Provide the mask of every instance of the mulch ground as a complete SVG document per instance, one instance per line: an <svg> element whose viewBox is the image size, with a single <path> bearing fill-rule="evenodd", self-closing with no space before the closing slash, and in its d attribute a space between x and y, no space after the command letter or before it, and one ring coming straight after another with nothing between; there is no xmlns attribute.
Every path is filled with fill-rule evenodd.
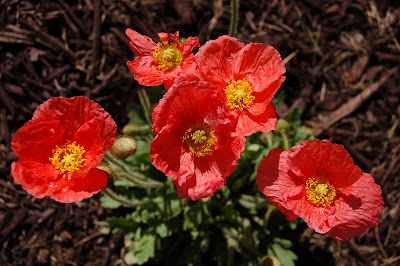
<svg viewBox="0 0 400 266"><path fill-rule="evenodd" d="M83 95L95 100L113 116L120 129L127 122L126 107L129 102L136 102L138 85L126 67L126 61L134 59L123 31L128 27L157 40L157 32L174 32L179 30L181 36L198 36L201 44L228 32L230 14L229 1L127 0L24 1L2 0L0 6L0 171L0 265L68 264L73 265L113 265L124 264L121 258L124 250L122 237L108 234L99 229L109 213L99 205L99 196L74 204L59 204L47 198L39 200L30 196L14 183L10 173L11 162L18 159L10 149L12 134L28 120L37 106L51 97ZM379 226L348 242L337 242L306 229L301 240L310 252L327 251L337 265L394 265L400 263L400 229L399 225L400 205L399 175L400 139L400 89L400 1L303 0L264 1L242 1L237 38L241 41L267 43L277 48L286 62L287 78L281 89L286 95L285 102L279 106L279 116L283 117L291 110L298 108L306 124L313 127L319 138L329 138L336 143L343 144L360 167L373 175L377 183L381 185L385 202Z"/></svg>

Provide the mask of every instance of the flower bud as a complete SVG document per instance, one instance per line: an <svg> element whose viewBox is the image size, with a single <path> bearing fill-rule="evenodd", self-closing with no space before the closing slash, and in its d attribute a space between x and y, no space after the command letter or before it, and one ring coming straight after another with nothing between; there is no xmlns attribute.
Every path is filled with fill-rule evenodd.
<svg viewBox="0 0 400 266"><path fill-rule="evenodd" d="M127 158L135 153L137 149L137 144L136 140L129 136L123 135L118 137L117 138L111 148L110 151L113 156L118 159L123 160Z"/></svg>
<svg viewBox="0 0 400 266"><path fill-rule="evenodd" d="M281 264L278 258L274 256L264 256L261 260L260 265L263 266L281 266Z"/></svg>
<svg viewBox="0 0 400 266"><path fill-rule="evenodd" d="M151 127L148 125L147 125L128 124L123 127L122 131L124 135L133 136L135 136L143 134L151 131Z"/></svg>
<svg viewBox="0 0 400 266"><path fill-rule="evenodd" d="M290 129L290 124L284 119L278 119L277 125L275 130L279 132L283 132L282 131L285 133L289 131Z"/></svg>

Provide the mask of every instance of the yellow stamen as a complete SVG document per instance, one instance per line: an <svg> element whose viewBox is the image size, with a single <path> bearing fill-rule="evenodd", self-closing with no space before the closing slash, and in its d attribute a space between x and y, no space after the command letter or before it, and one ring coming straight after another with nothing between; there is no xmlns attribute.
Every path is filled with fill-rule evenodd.
<svg viewBox="0 0 400 266"><path fill-rule="evenodd" d="M226 87L224 91L226 96L227 102L226 104L232 109L236 110L241 111L248 108L252 105L255 98L252 94L252 88L249 82L248 82L244 80L232 80Z"/></svg>
<svg viewBox="0 0 400 266"><path fill-rule="evenodd" d="M158 43L156 50L153 52L153 56L159 70L163 71L172 70L174 69L181 64L182 58L183 60L182 52L178 49L176 44L174 43L165 47L165 45L161 43Z"/></svg>
<svg viewBox="0 0 400 266"><path fill-rule="evenodd" d="M317 206L323 206L325 207L331 205L336 195L336 191L334 187L331 185L325 180L321 178L316 178L312 177L314 178L310 178L306 181L306 185L305 188L307 193L307 197L310 201L312 203Z"/></svg>
<svg viewBox="0 0 400 266"><path fill-rule="evenodd" d="M83 168L85 159L82 157L85 152L84 147L80 145L76 145L76 142L74 142L69 144L65 144L60 147L56 145L55 149L52 150L53 156L49 158L50 162L52 163L54 168L60 170L60 174L64 174L65 177L65 172L72 172L77 171Z"/></svg>
<svg viewBox="0 0 400 266"><path fill-rule="evenodd" d="M204 143L204 142L207 138L205 131L206 130L196 130L192 135L191 139L193 140L195 144L200 144Z"/></svg>
<svg viewBox="0 0 400 266"><path fill-rule="evenodd" d="M199 157L203 157L207 155L208 155L214 151L214 146L217 141L217 139L214 133L214 131L207 129L197 129L189 128L185 133L182 139L182 141L186 141L189 147L189 152Z"/></svg>

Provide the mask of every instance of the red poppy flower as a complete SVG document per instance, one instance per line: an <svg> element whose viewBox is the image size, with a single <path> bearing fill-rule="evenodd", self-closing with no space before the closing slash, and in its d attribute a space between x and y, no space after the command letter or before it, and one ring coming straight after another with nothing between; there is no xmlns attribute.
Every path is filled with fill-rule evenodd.
<svg viewBox="0 0 400 266"><path fill-rule="evenodd" d="M196 65L177 79L176 82L181 82L193 79L205 80L216 85L218 89L222 92L227 110L237 118L237 133L244 135L249 135L257 131L262 131L266 132L275 129L277 121L275 108L271 102L271 100L285 79L283 75L286 71L282 60L278 51L271 46L259 43L251 43L246 45L238 41L234 38L226 36L222 36L217 39L209 41L201 47L196 55Z"/></svg>
<svg viewBox="0 0 400 266"><path fill-rule="evenodd" d="M68 98L56 97L45 102L36 109L31 120L24 124L13 136L11 147L19 157L19 161L12 163L12 175L16 183L21 184L26 191L38 198L49 196L55 200L64 203L75 202L90 197L104 188L107 184L107 173L93 167L100 163L104 154L114 143L116 131L116 124L110 115L98 104L86 97L78 97Z"/></svg>
<svg viewBox="0 0 400 266"><path fill-rule="evenodd" d="M159 33L158 35L161 41L160 43L156 44L148 36L142 35L131 29L127 29L125 32L129 39L129 46L136 56L135 60L127 62L127 66L134 74L135 79L142 85L147 86L157 86L163 84L166 90L173 84L174 80L183 70L187 68L193 63L194 57L192 53L193 48L201 46L200 45L197 37L188 37L182 45L179 41L179 34L178 30L175 34Z"/></svg>
<svg viewBox="0 0 400 266"><path fill-rule="evenodd" d="M157 134L150 147L151 160L154 166L172 178L177 187L179 197L195 200L211 196L222 186L225 185L225 178L231 174L240 155L244 149L245 141L244 137L234 132L235 127L228 118L224 110L224 105L214 85L203 81L194 83L181 83L170 88L153 111L153 132Z"/></svg>
<svg viewBox="0 0 400 266"><path fill-rule="evenodd" d="M279 148L270 152L259 168L256 178L258 188L269 200L273 204L286 215L287 220L294 220L300 217L318 233L326 233L331 237L337 240L349 240L359 235L369 228L377 226L379 216L382 210L383 204L380 186L375 183L371 175L363 172L354 162L346 150L341 145L333 144L327 140L311 140L303 142L286 152Z"/></svg>

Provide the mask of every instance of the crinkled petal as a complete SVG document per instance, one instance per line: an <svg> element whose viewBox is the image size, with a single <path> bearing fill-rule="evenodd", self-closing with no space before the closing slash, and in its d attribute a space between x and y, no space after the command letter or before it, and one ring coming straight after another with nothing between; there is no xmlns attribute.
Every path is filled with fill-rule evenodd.
<svg viewBox="0 0 400 266"><path fill-rule="evenodd" d="M279 53L276 49L269 45L258 43L250 43L236 53L233 62L232 71L235 79L241 79L244 77L247 81L251 83L255 92L259 92L264 90L270 86L274 82L278 80L286 71L282 60Z"/></svg>
<svg viewBox="0 0 400 266"><path fill-rule="evenodd" d="M357 180L362 174L362 170L354 165L354 163L349 154L342 145L333 144L327 140L311 140L309 141L305 141L291 149L290 156L292 169L298 169L297 175L305 181L309 178L321 176L329 180L330 184L337 188L349 186Z"/></svg>
<svg viewBox="0 0 400 266"><path fill-rule="evenodd" d="M83 126L89 122L93 132L97 131L99 135L104 138L104 142L108 144L103 150L108 150L114 142L116 131L116 125L110 114L105 111L100 105L86 97L76 96L71 98L55 97L50 99L39 106L37 108L33 115L33 120L41 120L49 122L51 120L62 122L66 132L69 134L65 137L71 140L75 139L75 133Z"/></svg>
<svg viewBox="0 0 400 266"><path fill-rule="evenodd" d="M20 159L18 162L13 162L11 166L11 173L16 183L21 185L23 189L32 195L37 198L42 198L49 195L49 192L52 188L51 183L56 182L59 178L59 170L54 169L50 162L46 164L38 163L38 162Z"/></svg>
<svg viewBox="0 0 400 266"><path fill-rule="evenodd" d="M178 45L179 43L179 31L177 31L173 34L174 33L164 33L162 32L158 33L158 35L162 43L168 45L170 40L172 40L172 42Z"/></svg>
<svg viewBox="0 0 400 266"><path fill-rule="evenodd" d="M256 115L253 114L249 111L243 112L239 115L236 129L237 133L245 136L250 135L258 131L267 132L275 129L277 124L277 118L276 114L275 107L271 102L264 111L263 113ZM253 108L252 111L257 109Z"/></svg>
<svg viewBox="0 0 400 266"><path fill-rule="evenodd" d="M254 105L250 108L254 110L250 110L251 113L256 114L255 109L256 106L259 111L263 112L262 107L262 106L266 107L271 101L275 94L282 84L284 82L285 78L284 76L280 76L275 82L271 83L269 87L268 87L264 90L260 92L253 92L253 96L255 97L254 101Z"/></svg>
<svg viewBox="0 0 400 266"><path fill-rule="evenodd" d="M193 63L184 71L176 78L173 85L179 86L182 84L189 83L193 83L197 81L203 80L201 76L200 72L196 63Z"/></svg>
<svg viewBox="0 0 400 266"><path fill-rule="evenodd" d="M127 66L130 71L134 73L134 77L139 84L146 86L157 86L163 84L164 72L160 71L157 67L154 61L154 56L141 56L132 61L127 61Z"/></svg>
<svg viewBox="0 0 400 266"><path fill-rule="evenodd" d="M200 47L199 51L196 55L196 61L200 71L201 75L205 80L224 88L228 82L232 81L233 79L232 67L231 62L235 54L243 48L244 44L240 42L235 38L227 36L222 36L214 40L208 41L207 43Z"/></svg>
<svg viewBox="0 0 400 266"><path fill-rule="evenodd" d="M12 164L12 174L16 183L21 185L27 192L37 198L42 198L45 196L49 196L55 200L62 203L69 203L83 200L83 199L88 198L100 191L107 185L108 178L106 173L98 169L93 168L87 172L79 172L76 174L68 174L65 176L59 175L59 170L54 169L50 163L46 164L42 164L35 162L21 160Z"/></svg>
<svg viewBox="0 0 400 266"><path fill-rule="evenodd" d="M150 149L150 155L152 163L155 167L161 171L166 175L171 177L179 184L185 182L187 178L188 178L194 174L194 168L192 155L183 147L183 142L180 136L183 133L176 132L172 126L167 126L160 132L156 135L155 139L151 142Z"/></svg>
<svg viewBox="0 0 400 266"><path fill-rule="evenodd" d="M136 56L145 56L152 55L152 54L156 48L156 45L149 36L142 35L137 32L133 30L128 28L125 32L129 39L129 46L130 48Z"/></svg>
<svg viewBox="0 0 400 266"><path fill-rule="evenodd" d="M168 121L172 119L176 121L196 121L200 119L206 117L216 109L218 105L222 105L222 99L217 96L218 92L214 85L207 82L188 82L184 83L182 82L173 86L172 86L159 102L152 114L153 126L153 132L157 134L167 123L173 123ZM192 100L196 98L196 102Z"/></svg>
<svg viewBox="0 0 400 266"><path fill-rule="evenodd" d="M189 55L190 55L195 47L200 47L200 45L199 41L197 37L188 37L182 45L182 52L184 56Z"/></svg>
<svg viewBox="0 0 400 266"><path fill-rule="evenodd" d="M350 240L364 232L369 228L377 226L379 222L379 217L382 211L382 208L384 204L381 194L380 186L376 184L373 178L370 174L364 173L358 180L349 187L342 190L343 194L341 200L335 201L336 212L335 216L336 224L328 233L329 236L335 239L342 241ZM351 193L352 193L347 195L344 193Z"/></svg>
<svg viewBox="0 0 400 266"><path fill-rule="evenodd" d="M287 198L300 193L297 190L293 191L293 187L297 188L297 185L293 186L293 181L287 176L281 174L280 169L281 165L285 163L285 158L288 152L280 148L278 148L269 152L268 156L264 159L257 171L256 180L257 185L259 191L265 195L269 201L281 211L283 212L288 220L293 221L299 217L293 213L287 206Z"/></svg>
<svg viewBox="0 0 400 266"><path fill-rule="evenodd" d="M53 199L62 203L70 203L80 201L84 199L88 198L96 194L107 186L108 177L105 172L96 168L93 168L83 175L80 173L72 175L69 180L62 178L58 183L58 187L62 187L61 189L53 190L51 191L50 196Z"/></svg>
<svg viewBox="0 0 400 266"><path fill-rule="evenodd" d="M316 232L321 233L325 233L329 231L336 223L334 218L335 210L335 206L323 207L318 207L312 204L307 198L306 193L303 186L296 187L301 191L295 196L288 198L287 203L288 208L290 208L294 214L300 217L307 223L309 227L313 228Z"/></svg>
<svg viewBox="0 0 400 266"><path fill-rule="evenodd" d="M235 133L231 133L226 137L224 145L218 148L213 154L213 159L211 160L215 162L215 167L223 177L229 176L233 171L238 159L243 151L245 147L245 143L246 139L241 135Z"/></svg>
<svg viewBox="0 0 400 266"><path fill-rule="evenodd" d="M203 157L194 157L194 167L195 171L193 175L184 182L174 182L177 186L178 196L182 198L188 198L192 200L197 200L211 196L225 184L225 178L231 174L241 153L244 149L245 145L245 137L232 133L226 137L224 145L215 150L211 155Z"/></svg>
<svg viewBox="0 0 400 266"><path fill-rule="evenodd" d="M164 85L164 89L167 90L173 85L176 79L177 78L183 73L185 73L188 68L192 65L193 65L194 59L194 55L192 54L190 54L182 60L181 64L171 71L167 71L163 73L165 73L163 81Z"/></svg>
<svg viewBox="0 0 400 266"><path fill-rule="evenodd" d="M64 144L65 136L65 129L61 121L53 120L29 120L24 126L17 130L13 136L11 144L11 148L15 151L18 156L28 160L34 160L44 164L49 162L49 159L52 155L52 150L58 145Z"/></svg>
<svg viewBox="0 0 400 266"><path fill-rule="evenodd" d="M174 182L177 186L178 196L182 198L188 198L192 200L196 200L208 197L213 195L221 186L225 185L225 179L222 175L219 170L216 166L214 162L210 161L209 158L196 158L198 159L195 165L195 173L184 183L180 185Z"/></svg>

